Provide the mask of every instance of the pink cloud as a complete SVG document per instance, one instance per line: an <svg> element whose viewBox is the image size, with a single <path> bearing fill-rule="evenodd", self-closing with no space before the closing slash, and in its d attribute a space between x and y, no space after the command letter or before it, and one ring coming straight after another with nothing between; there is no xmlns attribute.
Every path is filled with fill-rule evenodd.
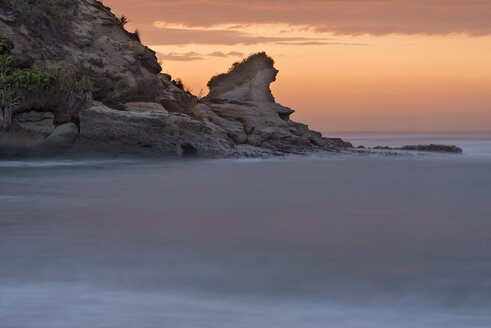
<svg viewBox="0 0 491 328"><path fill-rule="evenodd" d="M393 33L410 34L420 33L433 34L466 33L473 35L491 34L491 0L471 0L467 1L457 0L332 0L251 0L247 1L235 0L186 0L174 1L152 0L104 0L106 4L115 7L119 12L128 14L136 24L149 26L152 21L159 20L191 26L209 26L226 23L239 24L262 23L284 23L298 25L309 25L320 31L327 31L342 34L368 34L380 35Z"/></svg>

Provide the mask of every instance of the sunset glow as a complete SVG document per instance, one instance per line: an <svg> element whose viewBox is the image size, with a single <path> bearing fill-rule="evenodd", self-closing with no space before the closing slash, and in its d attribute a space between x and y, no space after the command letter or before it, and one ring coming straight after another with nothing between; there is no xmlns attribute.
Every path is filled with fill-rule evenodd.
<svg viewBox="0 0 491 328"><path fill-rule="evenodd" d="M141 1L105 0L116 14L129 16L128 30L139 28L144 43L156 51L163 64L164 71L181 78L192 93L207 92L206 84L210 77L225 70L235 61L253 52L265 51L276 59L276 66L280 71L277 82L272 85L275 97L279 102L296 110L295 118L323 131L364 130L488 130L491 124L491 6L488 1L348 1L248 1L247 7L238 1L187 0L176 2L152 0Z"/></svg>

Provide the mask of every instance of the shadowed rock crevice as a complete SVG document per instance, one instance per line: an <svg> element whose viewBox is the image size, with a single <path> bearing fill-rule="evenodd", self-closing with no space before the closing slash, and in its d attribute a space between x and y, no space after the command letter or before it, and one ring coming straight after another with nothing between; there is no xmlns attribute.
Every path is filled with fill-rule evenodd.
<svg viewBox="0 0 491 328"><path fill-rule="evenodd" d="M198 155L198 151L195 147L190 144L184 144L182 145L181 146L182 156L185 157L197 157Z"/></svg>

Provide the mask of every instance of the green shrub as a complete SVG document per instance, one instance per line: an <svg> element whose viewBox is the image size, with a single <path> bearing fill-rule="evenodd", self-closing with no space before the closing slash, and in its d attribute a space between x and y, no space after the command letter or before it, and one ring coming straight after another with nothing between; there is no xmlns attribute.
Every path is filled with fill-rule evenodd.
<svg viewBox="0 0 491 328"><path fill-rule="evenodd" d="M13 63L12 64L14 68L21 69L28 69L32 68L35 61L33 57L29 55L22 55L18 57L14 57Z"/></svg>
<svg viewBox="0 0 491 328"><path fill-rule="evenodd" d="M17 107L21 107L25 109L50 110L50 111L71 113L81 107L90 96L93 86L91 82L88 78L84 77L79 78L76 74L66 72L57 74L39 70L29 69L14 69L4 70L0 69L0 91L3 95L5 90L15 90L15 97L18 101Z"/></svg>
<svg viewBox="0 0 491 328"><path fill-rule="evenodd" d="M56 86L57 81L57 77L53 74L42 71L30 69L16 69L6 76L4 80L5 84L11 87L29 92L43 92L51 89Z"/></svg>
<svg viewBox="0 0 491 328"><path fill-rule="evenodd" d="M0 69L2 72L6 72L11 69L13 68L14 59L12 56L8 55L0 55Z"/></svg>
<svg viewBox="0 0 491 328"><path fill-rule="evenodd" d="M0 55L0 70L6 71L10 70L21 69L28 69L32 68L35 59L28 55L17 56L5 55Z"/></svg>
<svg viewBox="0 0 491 328"><path fill-rule="evenodd" d="M0 34L0 55L10 54L12 49L14 48L14 45L11 39L5 36Z"/></svg>
<svg viewBox="0 0 491 328"><path fill-rule="evenodd" d="M79 110L91 96L93 86L90 80L83 75L63 70L56 72L49 72L32 68L35 60L30 55L17 55L10 53L14 46L13 42L7 37L0 35L0 127L9 129L12 116L17 112L27 110L48 110L54 112L61 112L71 116ZM60 4L64 0L59 0Z"/></svg>

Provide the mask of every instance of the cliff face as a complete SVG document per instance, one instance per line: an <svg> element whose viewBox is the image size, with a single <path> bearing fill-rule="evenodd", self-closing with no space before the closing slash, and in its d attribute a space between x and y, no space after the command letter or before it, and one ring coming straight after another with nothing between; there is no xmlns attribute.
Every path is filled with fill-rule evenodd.
<svg viewBox="0 0 491 328"><path fill-rule="evenodd" d="M97 100L113 103L132 100L155 101L159 99L162 90L158 74L161 70L154 52L140 43L137 35L127 32L121 22L111 13L110 9L95 0L0 0L0 33L14 40L15 46L14 52L21 54L28 54L35 58L35 68L53 71L70 71L75 74L88 76L94 84L93 96Z"/></svg>

